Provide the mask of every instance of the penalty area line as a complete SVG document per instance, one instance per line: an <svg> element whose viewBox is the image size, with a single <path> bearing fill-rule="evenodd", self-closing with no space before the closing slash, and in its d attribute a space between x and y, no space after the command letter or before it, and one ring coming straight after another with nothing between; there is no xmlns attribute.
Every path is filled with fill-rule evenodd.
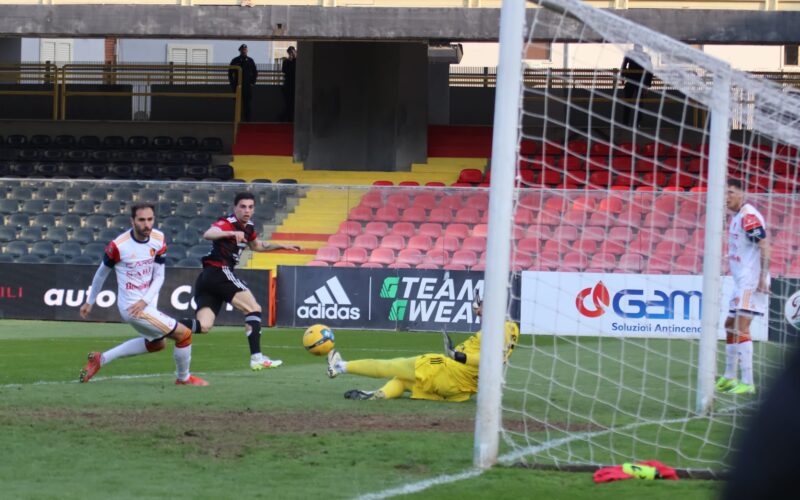
<svg viewBox="0 0 800 500"><path fill-rule="evenodd" d="M360 496L355 500L379 500L389 498L400 495L406 495L422 491L437 485L450 483L479 476L484 471L477 469L472 469L461 473L439 476L430 479L393 488Z"/></svg>

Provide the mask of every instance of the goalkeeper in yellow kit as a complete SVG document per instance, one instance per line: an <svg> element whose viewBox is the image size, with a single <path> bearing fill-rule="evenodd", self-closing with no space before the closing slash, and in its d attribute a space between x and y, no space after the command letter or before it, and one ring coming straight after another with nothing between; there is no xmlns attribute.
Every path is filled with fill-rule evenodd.
<svg viewBox="0 0 800 500"><path fill-rule="evenodd" d="M445 354L425 354L409 358L398 358L387 360L372 359L344 361L339 352L334 349L328 355L328 376L332 378L344 373L360 375L375 378L392 378L383 387L376 391L364 391L355 389L345 392L345 398L358 400L375 399L393 399L401 397L406 391L410 391L410 398L415 399L461 402L469 399L471 395L477 392L481 333L480 331L455 347L446 332L443 332ZM505 327L505 347L504 362L508 360L519 338L519 329L516 323L507 320ZM473 311L477 317L481 314L482 303L477 299L473 304Z"/></svg>

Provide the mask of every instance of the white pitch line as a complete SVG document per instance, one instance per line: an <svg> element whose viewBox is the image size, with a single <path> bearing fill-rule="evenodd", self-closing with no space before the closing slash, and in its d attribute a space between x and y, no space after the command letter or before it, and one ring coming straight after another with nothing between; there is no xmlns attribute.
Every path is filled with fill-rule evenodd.
<svg viewBox="0 0 800 500"><path fill-rule="evenodd" d="M423 481L385 490L380 492L360 496L355 500L380 500L400 495L405 495L419 492L437 485L450 483L479 476L483 471L476 469L471 469L458 474L448 475L444 475Z"/></svg>

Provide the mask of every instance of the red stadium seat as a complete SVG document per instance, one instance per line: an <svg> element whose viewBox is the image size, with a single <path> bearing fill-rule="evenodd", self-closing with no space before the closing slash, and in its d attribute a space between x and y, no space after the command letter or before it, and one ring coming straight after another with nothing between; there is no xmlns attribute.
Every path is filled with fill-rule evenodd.
<svg viewBox="0 0 800 500"><path fill-rule="evenodd" d="M533 255L538 254L541 250L542 247L541 240L533 238L521 238L517 243L517 252L522 253L527 253Z"/></svg>
<svg viewBox="0 0 800 500"><path fill-rule="evenodd" d="M333 267L346 267L353 268L357 267L356 263L348 261L340 261L334 264L333 263Z"/></svg>
<svg viewBox="0 0 800 500"><path fill-rule="evenodd" d="M381 242L380 247L387 248L393 250L398 251L406 247L406 243L405 239L402 235L398 234L388 234L382 238Z"/></svg>
<svg viewBox="0 0 800 500"><path fill-rule="evenodd" d="M404 210L411 206L411 202L410 198L407 194L403 193L395 193L388 196L385 205L388 206L394 207L400 210Z"/></svg>
<svg viewBox="0 0 800 500"><path fill-rule="evenodd" d="M674 269L676 271L682 271L688 274L697 274L702 272L702 263L700 259L696 256L692 255L681 255L676 259Z"/></svg>
<svg viewBox="0 0 800 500"><path fill-rule="evenodd" d="M466 268L470 268L478 263L478 258L477 253L471 250L462 250L455 251L450 262L451 265L462 265L466 267Z"/></svg>
<svg viewBox="0 0 800 500"><path fill-rule="evenodd" d="M359 267L366 268L381 268L385 267L381 264L376 262L371 262L369 261L365 263L360 265Z"/></svg>
<svg viewBox="0 0 800 500"><path fill-rule="evenodd" d="M556 240L571 242L578 239L578 229L574 226L567 225L558 226L554 231L552 238Z"/></svg>
<svg viewBox="0 0 800 500"><path fill-rule="evenodd" d="M463 200L461 195L455 194L443 196L439 203L439 208L446 209L453 211L457 210L463 207Z"/></svg>
<svg viewBox="0 0 800 500"><path fill-rule="evenodd" d="M601 243L599 250L600 253L603 253L615 255L620 255L625 254L626 246L623 242L606 240Z"/></svg>
<svg viewBox="0 0 800 500"><path fill-rule="evenodd" d="M417 206L413 206L404 210L401 219L402 221L411 222L422 222L428 219L424 209Z"/></svg>
<svg viewBox="0 0 800 500"><path fill-rule="evenodd" d="M375 250L378 246L378 239L376 235L370 234L361 234L354 239L353 243L353 247L360 247L369 250Z"/></svg>
<svg viewBox="0 0 800 500"><path fill-rule="evenodd" d="M560 254L556 252L541 252L531 267L532 270L555 271L560 267Z"/></svg>
<svg viewBox="0 0 800 500"><path fill-rule="evenodd" d="M549 226L533 225L527 227L522 237L529 238L539 239L541 240L548 239L552 237L552 232Z"/></svg>
<svg viewBox="0 0 800 500"><path fill-rule="evenodd" d="M373 250L369 258L369 263L375 263L383 265L387 265L392 264L395 260L395 255L393 250L389 248L381 247Z"/></svg>
<svg viewBox="0 0 800 500"><path fill-rule="evenodd" d="M373 220L373 215L372 210L368 207L359 205L351 209L349 213L348 218L353 221L369 221Z"/></svg>
<svg viewBox="0 0 800 500"><path fill-rule="evenodd" d="M651 212L646 215L643 225L648 228L663 229L670 227L670 218L666 214L657 212Z"/></svg>
<svg viewBox="0 0 800 500"><path fill-rule="evenodd" d="M416 235L409 238L407 244L407 248L420 250L421 251L427 251L432 248L433 244L432 239L428 236L420 235Z"/></svg>
<svg viewBox="0 0 800 500"><path fill-rule="evenodd" d="M306 266L323 267L328 267L330 263L316 260L313 260L306 263Z"/></svg>
<svg viewBox="0 0 800 500"><path fill-rule="evenodd" d="M588 257L585 255L578 252L569 252L565 254L561 263L560 270L567 272L584 271L588 266Z"/></svg>
<svg viewBox="0 0 800 500"><path fill-rule="evenodd" d="M478 193L467 196L464 202L464 208L470 208L475 209L481 211L486 211L488 208L489 198L487 194L482 193Z"/></svg>
<svg viewBox="0 0 800 500"><path fill-rule="evenodd" d="M406 264L411 266L415 266L422 263L423 258L423 254L419 249L413 248L406 248L399 251L396 258L396 263L401 264Z"/></svg>
<svg viewBox="0 0 800 500"><path fill-rule="evenodd" d="M484 223L480 224L476 224L473 229L472 235L475 236L480 236L484 237L487 235L488 231L488 225Z"/></svg>
<svg viewBox="0 0 800 500"><path fill-rule="evenodd" d="M671 259L662 255L654 255L649 258L646 265L645 272L647 274L669 274L673 269Z"/></svg>
<svg viewBox="0 0 800 500"><path fill-rule="evenodd" d="M434 239L440 237L443 231L442 225L438 223L424 223L419 226L417 234L422 235L429 236Z"/></svg>
<svg viewBox="0 0 800 500"><path fill-rule="evenodd" d="M413 207L418 207L424 210L431 210L437 206L437 201L435 195L425 193L421 193L414 198Z"/></svg>
<svg viewBox="0 0 800 500"><path fill-rule="evenodd" d="M449 223L452 219L452 211L448 208L443 208L442 206L432 209L428 217L428 222Z"/></svg>
<svg viewBox="0 0 800 500"><path fill-rule="evenodd" d="M610 241L621 242L626 243L633 240L633 233L630 227L619 226L610 228L608 235L608 240Z"/></svg>
<svg viewBox="0 0 800 500"><path fill-rule="evenodd" d="M415 227L412 223L406 222L395 222L392 226L391 234L397 234L402 236L406 238L410 238L412 236L416 233Z"/></svg>
<svg viewBox="0 0 800 500"><path fill-rule="evenodd" d="M591 173L588 181L590 185L600 188L607 188L611 183L611 175L609 171L605 170L597 171Z"/></svg>
<svg viewBox="0 0 800 500"><path fill-rule="evenodd" d="M388 268L395 269L409 269L413 267L407 263L403 263L395 261L395 262L387 266ZM425 184L428 185L430 184Z"/></svg>
<svg viewBox="0 0 800 500"><path fill-rule="evenodd" d="M454 222L468 224L476 224L480 222L480 215L478 210L474 208L462 208L457 211L453 220Z"/></svg>
<svg viewBox="0 0 800 500"><path fill-rule="evenodd" d="M374 190L366 193L364 195L361 199L359 205L365 206L371 208L376 209L384 205L383 201L383 197L382 193L378 190Z"/></svg>
<svg viewBox="0 0 800 500"><path fill-rule="evenodd" d="M398 185L401 186L406 186L413 187L421 185L418 181L408 180L404 181L400 181Z"/></svg>
<svg viewBox="0 0 800 500"><path fill-rule="evenodd" d="M470 232L469 228L466 224L456 223L446 225L445 230L445 235L455 237L461 240L469 236Z"/></svg>
<svg viewBox="0 0 800 500"><path fill-rule="evenodd" d="M435 249L444 250L451 253L457 251L460 247L460 241L458 238L451 236L441 236L435 240L432 248Z"/></svg>
<svg viewBox="0 0 800 500"><path fill-rule="evenodd" d="M571 210L564 214L562 219L562 223L571 225L580 226L584 226L588 218L588 215L586 211L579 211Z"/></svg>
<svg viewBox="0 0 800 500"><path fill-rule="evenodd" d="M580 239L593 241L598 242L604 241L607 237L607 232L604 227L592 226L585 226L583 230L580 235Z"/></svg>
<svg viewBox="0 0 800 500"><path fill-rule="evenodd" d="M511 269L516 272L528 269L529 268L534 265L534 259L532 255L526 253L514 252L511 258Z"/></svg>
<svg viewBox="0 0 800 500"><path fill-rule="evenodd" d="M362 264L366 262L368 258L368 254L367 249L359 247L351 247L346 249L342 255L341 261L347 262L351 262L357 264Z"/></svg>
<svg viewBox="0 0 800 500"><path fill-rule="evenodd" d="M526 226L531 224L535 222L536 218L535 213L533 210L528 209L518 206L514 213L514 224L521 226Z"/></svg>
<svg viewBox="0 0 800 500"><path fill-rule="evenodd" d="M430 249L424 256L423 260L423 264L428 265L432 265L437 267L441 267L448 264L450 259L448 251L437 249Z"/></svg>
<svg viewBox="0 0 800 500"><path fill-rule="evenodd" d="M392 186L395 184L391 181L387 180L377 180L372 183L372 185L379 186Z"/></svg>
<svg viewBox="0 0 800 500"><path fill-rule="evenodd" d="M386 235L389 231L387 223L381 221L379 222L368 222L364 228L364 232L368 234L374 234L375 236L382 237Z"/></svg>
<svg viewBox="0 0 800 500"><path fill-rule="evenodd" d="M570 140L567 144L567 148L568 152L574 155L585 156L588 152L588 145L586 140L580 139Z"/></svg>
<svg viewBox="0 0 800 500"><path fill-rule="evenodd" d="M628 253L622 255L620 258L616 268L617 272L622 273L639 274L644 268L644 257L637 253Z"/></svg>
<svg viewBox="0 0 800 500"><path fill-rule="evenodd" d="M617 264L615 255L606 253L599 253L592 256L589 265L588 272L612 272L616 268Z"/></svg>
<svg viewBox="0 0 800 500"><path fill-rule="evenodd" d="M690 239L689 234L687 229L683 228L673 228L665 231L663 237L663 241L671 241L676 243L682 245L686 244Z"/></svg>
<svg viewBox="0 0 800 500"><path fill-rule="evenodd" d="M389 206L385 206L376 210L373 220L378 221L390 222L394 222L400 220L400 214L397 208Z"/></svg>
<svg viewBox="0 0 800 500"><path fill-rule="evenodd" d="M362 229L361 223L354 221L350 220L348 221L344 221L340 223L338 232L350 236L356 236L361 233Z"/></svg>
<svg viewBox="0 0 800 500"><path fill-rule="evenodd" d="M338 262L340 259L341 253L339 248L327 246L323 246L318 249L315 256L314 260L323 262L332 263Z"/></svg>
<svg viewBox="0 0 800 500"><path fill-rule="evenodd" d="M483 173L478 169L472 168L462 169L457 180L457 182L473 184L479 184L483 179Z"/></svg>
<svg viewBox="0 0 800 500"><path fill-rule="evenodd" d="M592 142L590 149L590 154L595 155L608 156L611 150L611 145L607 143L601 142Z"/></svg>
<svg viewBox="0 0 800 500"><path fill-rule="evenodd" d="M486 251L486 238L482 236L467 236L463 241L461 247L462 250L469 250L479 254Z"/></svg>
<svg viewBox="0 0 800 500"><path fill-rule="evenodd" d="M329 236L327 242L327 246L334 247L341 249L347 249L350 245L350 237L346 234L341 233L337 233Z"/></svg>
<svg viewBox="0 0 800 500"><path fill-rule="evenodd" d="M585 255L591 255L597 252L598 243L594 240L588 240L583 238L578 240L574 241L571 247L572 249Z"/></svg>

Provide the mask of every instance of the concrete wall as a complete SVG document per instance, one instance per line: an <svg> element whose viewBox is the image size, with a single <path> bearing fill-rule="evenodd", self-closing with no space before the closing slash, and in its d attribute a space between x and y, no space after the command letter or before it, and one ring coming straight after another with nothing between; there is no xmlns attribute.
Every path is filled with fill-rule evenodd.
<svg viewBox="0 0 800 500"><path fill-rule="evenodd" d="M424 161L427 150L428 86L427 44L398 42L380 43L327 42L301 42L298 51L295 127L295 160L304 162L306 169L393 170L408 170L412 162Z"/></svg>

